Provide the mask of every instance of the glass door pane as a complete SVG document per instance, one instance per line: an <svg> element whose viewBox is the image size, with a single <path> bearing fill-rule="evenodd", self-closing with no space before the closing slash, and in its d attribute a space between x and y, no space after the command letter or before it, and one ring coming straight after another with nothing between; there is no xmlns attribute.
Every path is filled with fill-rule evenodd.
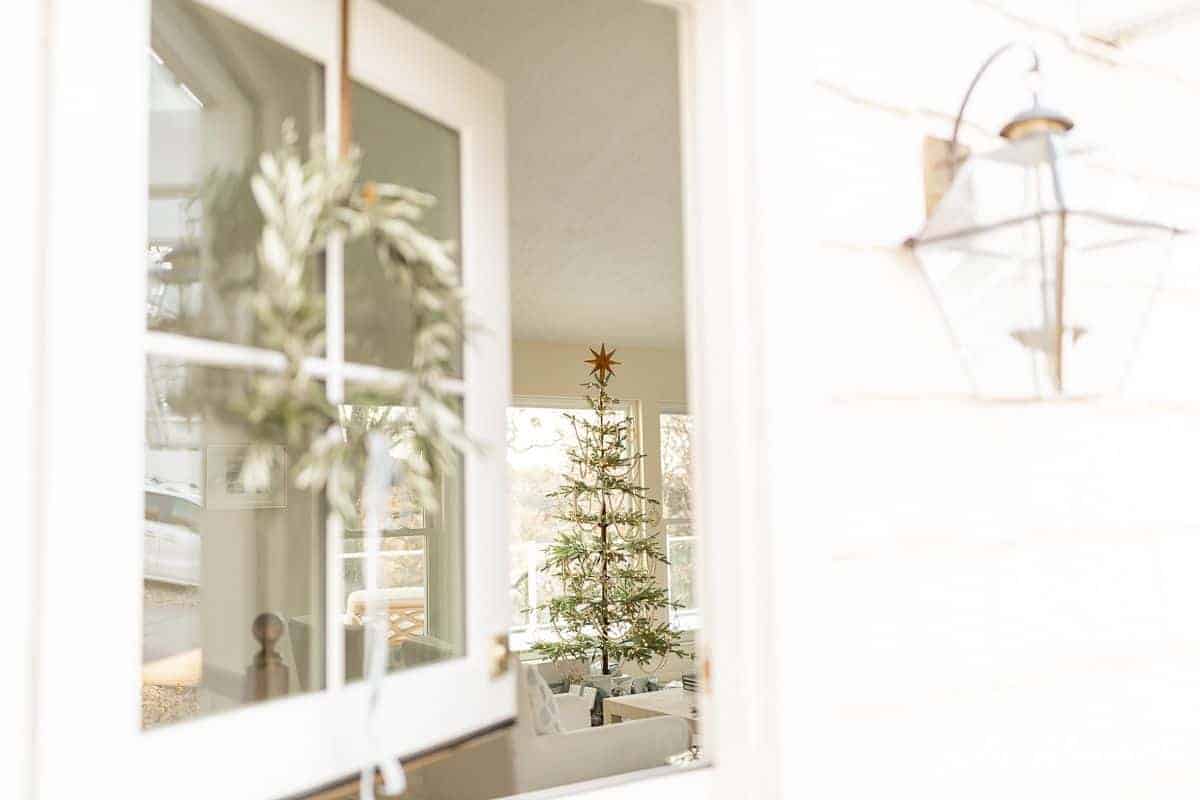
<svg viewBox="0 0 1200 800"><path fill-rule="evenodd" d="M352 85L352 136L363 152L362 179L401 185L427 193L435 201L420 221L421 231L454 245L456 260L461 262L462 218L459 132L355 81ZM346 249L346 360L405 370L412 364L412 320L407 293L380 272L372 243L364 239L350 244Z"/></svg>
<svg viewBox="0 0 1200 800"><path fill-rule="evenodd" d="M245 298L256 282L257 263L254 256L262 220L248 187L260 153L279 146L283 122L291 119L302 147L322 128L322 69L317 63L268 38L186 0L153 0L151 11L151 44L149 52L149 180L147 266L148 273L147 328L245 344L261 344Z"/></svg>
<svg viewBox="0 0 1200 800"><path fill-rule="evenodd" d="M392 488L381 534L379 585L388 624L388 671L393 671L461 656L465 648L464 597L463 465L458 458L438 479L442 490L438 509L425 508L397 482ZM342 554L342 606L334 611L343 619L346 681L363 678L367 608L365 573L365 520L346 528ZM373 417L388 416L401 421L413 416L410 407L382 405L376 401L342 405L342 420L346 428L368 424ZM391 453L400 466L411 443L404 435L392 443Z"/></svg>
<svg viewBox="0 0 1200 800"><path fill-rule="evenodd" d="M142 725L147 728L232 708L260 699L324 688L323 512L321 498L295 491L286 480L287 463L298 455L276 441L257 441L228 414L251 374L245 370L195 366L182 360L149 358L146 369L146 443L144 484ZM148 239L146 329L239 344L260 344L247 297L257 278L255 250L262 222L248 185L261 151L279 146L283 120L292 119L301 143L321 130L323 81L321 65L268 38L187 0L152 0L149 63ZM251 627L261 614L274 614L279 623L258 632L270 639L283 677L265 693L252 688L246 672L263 648ZM248 444L268 445L275 455L268 489L248 491L240 475Z"/></svg>

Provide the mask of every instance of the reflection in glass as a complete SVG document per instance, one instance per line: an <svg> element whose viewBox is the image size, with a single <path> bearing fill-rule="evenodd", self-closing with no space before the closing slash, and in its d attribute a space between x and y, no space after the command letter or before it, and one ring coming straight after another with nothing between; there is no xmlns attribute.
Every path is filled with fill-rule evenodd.
<svg viewBox="0 0 1200 800"><path fill-rule="evenodd" d="M302 147L321 129L322 71L318 64L261 35L186 0L153 0L149 59L149 180L147 329L175 332L240 343L258 344L253 316L245 302L247 291L255 285L258 266L254 256L262 218L248 188L259 153L279 146L283 120L292 118Z"/></svg>
<svg viewBox="0 0 1200 800"><path fill-rule="evenodd" d="M422 229L434 237L456 243L461 241L461 200L458 133L356 82L352 90L354 138L363 152L362 177L367 180L405 185L433 195L438 200L421 221ZM346 334L345 351L347 360L401 369L411 366L412 330L413 322L405 291L381 273L371 243L362 240L347 245L345 259Z"/></svg>
<svg viewBox="0 0 1200 800"><path fill-rule="evenodd" d="M383 523L379 576L379 587L388 621L388 667L391 671L463 655L465 643L464 615L462 497L462 462L442 478L441 509L425 509L401 484L401 464L412 441L402 429L391 445L396 467L387 516ZM344 586L342 616L345 634L345 679L362 679L367 595L365 590L363 526L361 522L346 529L342 560ZM374 427L384 420L404 422L412 417L412 408L356 402L341 407L342 424L349 429Z"/></svg>
<svg viewBox="0 0 1200 800"><path fill-rule="evenodd" d="M428 604L427 592L426 535L414 534L384 540L380 555L379 586L382 596L382 604L388 619L388 644L390 653L398 656L405 646L425 636ZM361 540L347 540L343 557L345 622L347 633L346 675L348 679L362 678L362 655L360 638L367 612L367 595L365 591L364 550ZM438 649L430 649L429 654L439 657L444 654ZM392 659L393 668L400 662Z"/></svg>
<svg viewBox="0 0 1200 800"><path fill-rule="evenodd" d="M209 411L237 390L249 373L240 370L199 367L152 358L147 363L143 545L143 727L151 727L230 708L264 697L247 682L247 669L261 649L250 629L257 614L275 613L283 624L269 645L280 661L271 696L321 689L324 685L322 599L323 518L320 498L288 489L286 475L289 453L280 442L274 445L270 485L251 491L241 479L241 466L252 437L243 427ZM152 0L149 53L148 218L146 328L246 344L259 344L246 296L257 278L255 251L262 219L248 189L259 152L278 146L284 119L291 118L302 143L321 128L322 73L318 64L189 0Z"/></svg>
<svg viewBox="0 0 1200 800"><path fill-rule="evenodd" d="M288 486L285 473L291 453L276 443L271 479L265 489L249 490L240 477L245 447L253 442L242 426L211 413L214 398L229 397L249 374L242 370L189 366L153 358L147 362L147 389L145 477L143 648L143 727L150 727L227 709L262 698L248 690L247 671L261 648L250 630L256 615L274 612L285 624L276 648L287 676L283 695L323 689L323 512L320 498Z"/></svg>

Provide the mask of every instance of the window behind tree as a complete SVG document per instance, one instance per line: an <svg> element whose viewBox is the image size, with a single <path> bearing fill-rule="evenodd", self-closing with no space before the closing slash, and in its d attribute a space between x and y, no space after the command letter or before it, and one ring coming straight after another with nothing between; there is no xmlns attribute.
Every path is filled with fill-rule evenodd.
<svg viewBox="0 0 1200 800"><path fill-rule="evenodd" d="M564 524L555 519L556 501L546 495L558 489L571 466L566 453L577 441L566 414L595 419L595 414L582 406L582 400L531 398L507 411L507 454L510 500L510 548L511 648L523 651L542 634L547 634L548 619L530 609L560 593L556 578L541 571L546 547L553 542ZM699 626L699 600L694 591L694 532L692 526L691 465L693 417L680 411L659 414L662 486L662 530L670 563L668 574L670 597L682 607L672 613L672 623L679 627L693 630Z"/></svg>
<svg viewBox="0 0 1200 800"><path fill-rule="evenodd" d="M693 419L691 415L673 412L660 414L661 469L663 490L662 504L663 524L667 544L670 599L681 606L672 612L673 622L679 627L694 628L699 626L698 599L694 590L694 569L695 539L692 524L693 511L691 486L692 464L692 437Z"/></svg>
<svg viewBox="0 0 1200 800"><path fill-rule="evenodd" d="M576 440L567 413L594 419L595 413L570 402L552 406L546 400L544 405L511 407L507 413L507 449L510 501L510 592L512 607L512 648L521 651L537 636L537 628L548 623L544 613L539 616L530 609L559 593L559 589L551 576L540 571L546 546L553 542L564 524L555 519L556 501L546 495L558 489L570 466L566 453Z"/></svg>

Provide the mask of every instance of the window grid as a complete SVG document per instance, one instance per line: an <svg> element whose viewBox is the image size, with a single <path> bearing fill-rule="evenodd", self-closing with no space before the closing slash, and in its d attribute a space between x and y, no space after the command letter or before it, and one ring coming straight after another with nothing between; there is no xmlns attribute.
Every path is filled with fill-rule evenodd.
<svg viewBox="0 0 1200 800"><path fill-rule="evenodd" d="M429 567L427 555L428 541L426 527L422 532L406 529L400 534L393 532L389 538L409 537L419 539L421 544L420 549L410 550L379 550L378 556L382 573L386 573L388 563L396 563L419 558L420 566L422 597L421 605L425 613L423 632L427 632L431 623L429 612L429 592L428 575ZM366 552L345 552L341 553L342 577L346 575L349 568L366 557ZM344 597L338 609L338 616L352 613L349 601L350 592L343 587ZM379 588L389 588L383 585ZM389 618L389 623L395 622Z"/></svg>
<svg viewBox="0 0 1200 800"><path fill-rule="evenodd" d="M324 381L327 399L336 405L344 402L346 381L385 390L404 386L410 380L404 372L375 365L345 361L344 241L340 235L333 235L327 243L325 254L325 307L326 311L325 356L306 358L303 367L307 373ZM280 351L236 343L146 329L143 334L144 357L168 358L181 365L283 372L287 367L286 356ZM337 689L344 684L344 652L340 615L336 612L342 607L344 596L344 527L337 515L329 514L326 519L325 582L326 631L325 680L327 690ZM340 133L339 114L324 114L324 133L329 157L336 157ZM339 81L324 80L325 108L341 108L341 90ZM466 382L461 379L447 379L438 384L443 391L461 397L466 394Z"/></svg>
<svg viewBox="0 0 1200 800"><path fill-rule="evenodd" d="M145 331L145 352L147 356L166 358L188 365L262 370L281 373L288 366L283 352L258 347L169 333ZM307 374L325 380L330 401L338 404L333 387L337 383L343 387L346 381L382 389L403 387L411 380L404 372L375 365L341 361L328 356L306 358L303 367ZM463 379L445 379L438 386L447 393L460 396L465 394L466 387Z"/></svg>

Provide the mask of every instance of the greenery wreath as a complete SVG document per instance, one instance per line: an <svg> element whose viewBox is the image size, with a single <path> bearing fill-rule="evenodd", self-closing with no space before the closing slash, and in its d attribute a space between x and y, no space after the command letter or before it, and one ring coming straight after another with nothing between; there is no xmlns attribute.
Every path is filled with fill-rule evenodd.
<svg viewBox="0 0 1200 800"><path fill-rule="evenodd" d="M450 469L456 454L470 448L454 397L444 389L454 376L454 356L465 338L464 297L451 243L438 240L419 230L423 215L437 201L431 195L396 185L359 181L360 157L356 150L338 159L327 158L323 141L314 138L307 161L301 161L294 125L284 123L282 147L262 155L248 185L263 221L256 249L258 276L246 296L265 346L283 353L287 362L282 372L252 374L235 387L224 386L218 402L207 401L210 409L252 429L256 443L247 452L240 480L250 490L267 486L271 476L273 444L284 442L301 456L294 461L290 477L299 489L325 492L331 507L351 526L358 518L368 434L378 431L391 443L406 442L392 453L400 453L400 486L425 510L436 511L439 500L439 476ZM317 290L313 266L335 236L346 242L369 239L384 277L401 287L412 305L413 333L412 367L368 387L392 406L404 406L407 414L349 413L328 399L322 379L307 368L307 362L322 353L325 343L323 294ZM230 197L228 181L217 181L206 197Z"/></svg>

